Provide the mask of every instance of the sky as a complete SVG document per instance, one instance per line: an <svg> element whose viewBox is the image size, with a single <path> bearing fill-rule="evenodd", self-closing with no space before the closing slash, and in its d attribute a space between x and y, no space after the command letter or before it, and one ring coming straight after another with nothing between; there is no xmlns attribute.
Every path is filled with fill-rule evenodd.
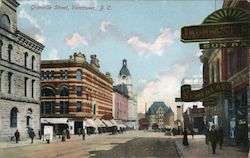
<svg viewBox="0 0 250 158"><path fill-rule="evenodd" d="M167 106L171 107L174 112L176 112L176 107L175 98L180 96L180 88L181 80L185 77L194 77L202 75L202 64L199 59L200 54L199 43L182 43L180 40L180 31L183 26L192 25L199 25L209 14L222 7L223 0L122 0L103 0L101 1L95 0L17 0L20 4L17 10L17 19L18 29L40 42L45 46L41 56L42 60L66 59L75 52L83 52L89 63L91 54L96 54L100 64L100 71L103 73L110 72L115 85L121 68L123 59L127 59L128 68L132 76L133 82L133 88L137 95L138 105L138 112L145 113L145 103L148 107L155 101L164 101Z"/></svg>

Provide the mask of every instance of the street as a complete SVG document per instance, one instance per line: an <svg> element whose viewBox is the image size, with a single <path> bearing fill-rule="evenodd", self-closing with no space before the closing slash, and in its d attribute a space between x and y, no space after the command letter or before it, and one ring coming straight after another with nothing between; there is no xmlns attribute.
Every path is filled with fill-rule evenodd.
<svg viewBox="0 0 250 158"><path fill-rule="evenodd" d="M2 148L0 150L0 158L34 158L32 157L40 158L45 158L60 157L64 158L83 157L103 158L132 157L179 157L173 140L171 137L164 136L164 133L158 133L138 131L131 131L121 135L97 135L87 136L86 140L84 141L81 140L81 136L74 135L71 139L65 142L61 142L57 137L55 141L50 144L46 144L46 143L39 140L34 144L30 145L22 145L14 147Z"/></svg>

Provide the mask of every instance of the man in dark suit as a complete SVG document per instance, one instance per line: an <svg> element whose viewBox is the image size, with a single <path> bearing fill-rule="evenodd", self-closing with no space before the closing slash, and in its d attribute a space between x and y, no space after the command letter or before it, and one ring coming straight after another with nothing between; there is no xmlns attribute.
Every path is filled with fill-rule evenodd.
<svg viewBox="0 0 250 158"><path fill-rule="evenodd" d="M213 152L214 155L215 153L215 152L217 141L217 131L215 129L214 125L212 125L211 130L209 132L209 140L211 143L212 148Z"/></svg>

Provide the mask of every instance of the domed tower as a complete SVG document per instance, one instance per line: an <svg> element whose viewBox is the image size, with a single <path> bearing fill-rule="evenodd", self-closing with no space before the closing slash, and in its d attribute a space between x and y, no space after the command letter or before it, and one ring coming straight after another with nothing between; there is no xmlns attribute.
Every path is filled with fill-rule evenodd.
<svg viewBox="0 0 250 158"><path fill-rule="evenodd" d="M123 64L118 76L118 84L125 84L127 86L128 90L128 94L131 98L132 92L132 78L130 73L127 67L127 61L125 58L123 61Z"/></svg>

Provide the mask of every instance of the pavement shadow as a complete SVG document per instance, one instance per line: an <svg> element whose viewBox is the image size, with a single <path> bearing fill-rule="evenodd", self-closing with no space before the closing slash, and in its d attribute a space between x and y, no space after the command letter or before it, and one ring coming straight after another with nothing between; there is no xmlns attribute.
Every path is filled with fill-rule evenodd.
<svg viewBox="0 0 250 158"><path fill-rule="evenodd" d="M90 151L91 158L117 158L124 157L133 158L148 157L171 158L175 157L175 158L179 156L177 152L175 147L174 142L169 139L163 138L136 138L124 143L111 143L116 145L110 150L108 150Z"/></svg>

